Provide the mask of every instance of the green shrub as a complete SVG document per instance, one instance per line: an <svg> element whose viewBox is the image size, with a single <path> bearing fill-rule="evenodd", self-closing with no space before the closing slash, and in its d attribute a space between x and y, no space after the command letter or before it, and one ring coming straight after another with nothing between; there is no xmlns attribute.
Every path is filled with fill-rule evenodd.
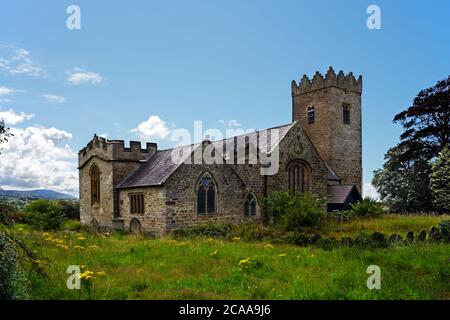
<svg viewBox="0 0 450 320"><path fill-rule="evenodd" d="M65 216L67 219L78 220L80 219L80 206L78 201L68 200L60 200L58 203L60 207L62 212Z"/></svg>
<svg viewBox="0 0 450 320"><path fill-rule="evenodd" d="M306 227L317 227L321 219L325 214L325 200L309 193L272 192L264 201L267 217L276 225L280 226L287 231L301 230Z"/></svg>
<svg viewBox="0 0 450 320"><path fill-rule="evenodd" d="M353 216L353 212L350 210L343 210L339 211L338 210L330 212L327 215L341 222L345 221L349 221Z"/></svg>
<svg viewBox="0 0 450 320"><path fill-rule="evenodd" d="M65 220L65 217L61 210L60 206L56 203L52 201L46 200L37 200L29 203L25 210L27 214L27 222L34 227L43 230L53 230L58 229Z"/></svg>
<svg viewBox="0 0 450 320"><path fill-rule="evenodd" d="M448 242L450 242L450 220L443 220L445 221L441 221L437 229L438 231L438 238L441 240Z"/></svg>
<svg viewBox="0 0 450 320"><path fill-rule="evenodd" d="M11 240L4 232L0 231L0 300L8 300L23 299L27 298L28 282L25 274L20 264L20 257L15 246Z"/></svg>
<svg viewBox="0 0 450 320"><path fill-rule="evenodd" d="M362 217L375 217L379 216L384 213L383 207L382 204L373 199L369 197L367 197L362 200L356 203L351 205L351 214L355 216Z"/></svg>
<svg viewBox="0 0 450 320"><path fill-rule="evenodd" d="M207 223L205 224L193 225L193 226L181 228L173 231L173 235L176 237L208 237L223 238L227 236L231 230L232 226L231 224Z"/></svg>
<svg viewBox="0 0 450 320"><path fill-rule="evenodd" d="M231 229L226 238L232 239L233 238L238 237L245 241L259 241L265 239L271 238L273 235L273 231L267 226L261 223L255 222L250 222L246 223L242 223L231 227Z"/></svg>
<svg viewBox="0 0 450 320"><path fill-rule="evenodd" d="M11 219L11 215L15 213L17 209L12 203L4 199L0 199L0 224L9 224L12 222Z"/></svg>

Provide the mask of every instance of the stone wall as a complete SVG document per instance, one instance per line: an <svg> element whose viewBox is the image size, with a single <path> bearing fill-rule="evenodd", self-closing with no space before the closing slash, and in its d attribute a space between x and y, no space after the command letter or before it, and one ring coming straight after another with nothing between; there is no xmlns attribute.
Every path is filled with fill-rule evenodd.
<svg viewBox="0 0 450 320"><path fill-rule="evenodd" d="M125 232L130 230L130 223L133 218L136 218L140 222L142 230L147 233L151 233L157 235L161 235L165 233L166 225L166 193L164 187L155 186L155 187L140 188L120 189L119 191L119 208L121 217L124 221ZM130 214L130 199L129 195L133 193L142 193L144 196L144 208L145 206L144 214Z"/></svg>
<svg viewBox="0 0 450 320"><path fill-rule="evenodd" d="M167 230L177 229L178 228L211 221L237 223L243 219L244 207L244 198L245 194L242 182L230 166L222 165L190 164L182 164L178 169L166 182L166 224ZM217 189L217 212L209 214L197 214L196 207L196 187L199 179L204 172L208 172L214 179Z"/></svg>

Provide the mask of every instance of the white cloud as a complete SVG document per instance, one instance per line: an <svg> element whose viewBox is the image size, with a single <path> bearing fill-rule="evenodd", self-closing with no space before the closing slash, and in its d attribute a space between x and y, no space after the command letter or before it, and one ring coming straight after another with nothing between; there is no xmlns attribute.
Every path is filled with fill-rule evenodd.
<svg viewBox="0 0 450 320"><path fill-rule="evenodd" d="M1 119L6 123L4 124L15 125L24 121L29 120L34 117L34 114L27 114L23 112L17 113L12 109L11 109L4 111L0 111L0 119Z"/></svg>
<svg viewBox="0 0 450 320"><path fill-rule="evenodd" d="M41 96L46 99L48 102L52 103L56 103L61 104L59 103L63 103L67 100L64 97L50 94L45 94Z"/></svg>
<svg viewBox="0 0 450 320"><path fill-rule="evenodd" d="M16 91L12 88L7 87L3 86L0 86L0 96L3 96L11 94L15 92Z"/></svg>
<svg viewBox="0 0 450 320"><path fill-rule="evenodd" d="M99 84L104 81L104 77L97 73L80 69L81 68L74 68L73 70L68 72L69 76L67 80L69 84L73 85L92 84Z"/></svg>
<svg viewBox="0 0 450 320"><path fill-rule="evenodd" d="M380 199L380 195L379 194L376 190L374 186L370 183L364 183L363 188L363 197L369 197L378 200Z"/></svg>
<svg viewBox="0 0 450 320"><path fill-rule="evenodd" d="M45 74L43 67L33 60L30 53L25 49L10 45L2 45L0 48L0 71L13 75L41 76Z"/></svg>
<svg viewBox="0 0 450 320"><path fill-rule="evenodd" d="M0 103L10 103L13 101L11 99L7 98L2 98L4 99L0 99Z"/></svg>
<svg viewBox="0 0 450 320"><path fill-rule="evenodd" d="M141 138L146 139L156 138L157 139L162 139L166 138L170 134L170 130L167 126L165 122L156 115L152 115L145 121L139 124L136 128L131 130L131 132L137 132Z"/></svg>
<svg viewBox="0 0 450 320"><path fill-rule="evenodd" d="M7 143L2 144L0 159L0 186L9 189L49 189L61 192L66 192L76 196L78 190L78 176L76 168L77 155L70 148L65 142L73 137L71 133L55 128L47 128L35 126L24 128L11 128L12 136Z"/></svg>

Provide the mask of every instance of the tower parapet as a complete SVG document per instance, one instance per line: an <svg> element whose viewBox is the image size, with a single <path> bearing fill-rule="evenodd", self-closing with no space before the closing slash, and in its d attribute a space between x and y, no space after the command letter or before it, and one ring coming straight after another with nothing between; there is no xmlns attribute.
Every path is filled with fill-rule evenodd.
<svg viewBox="0 0 450 320"><path fill-rule="evenodd" d="M78 152L79 160L79 165L80 167L94 156L105 161L140 161L145 160L154 154L157 150L157 144L148 142L147 141L145 149L141 148L141 142L137 141L130 141L129 147L125 147L125 142L122 140L109 140L105 138L94 135L93 139L82 149Z"/></svg>
<svg viewBox="0 0 450 320"><path fill-rule="evenodd" d="M302 78L298 84L294 79L292 82L292 96L307 93L312 91L317 90L323 89L327 87L336 87L344 90L349 91L355 92L361 94L362 92L362 78L361 74L356 80L352 72L349 72L346 76L341 69L337 75L332 67L330 67L324 77L318 70L310 81L306 73Z"/></svg>

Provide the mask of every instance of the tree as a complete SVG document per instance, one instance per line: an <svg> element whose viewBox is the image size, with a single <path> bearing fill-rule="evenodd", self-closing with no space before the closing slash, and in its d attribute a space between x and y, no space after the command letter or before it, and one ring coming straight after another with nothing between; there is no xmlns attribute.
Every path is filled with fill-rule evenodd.
<svg viewBox="0 0 450 320"><path fill-rule="evenodd" d="M372 183L379 193L382 201L386 202L392 211L399 212L419 212L428 211L432 208L431 195L431 191L429 187L429 175L431 171L431 167L427 159L421 158L414 160L400 160L400 155L404 153L406 146L399 145L390 149L385 156L386 161L382 169L374 170L374 177Z"/></svg>
<svg viewBox="0 0 450 320"><path fill-rule="evenodd" d="M11 132L10 134L10 129L6 127L4 122L1 118L0 120L0 144L1 144L8 141L8 138L12 136Z"/></svg>
<svg viewBox="0 0 450 320"><path fill-rule="evenodd" d="M401 112L394 117L394 122L403 125L404 131L400 137L401 141L400 146L404 152L399 155L402 160L411 159L415 159L420 156L424 156L428 159L435 158L442 149L449 146L450 140L450 75L445 80L438 81L436 85L421 91L419 93L414 100L412 106Z"/></svg>
<svg viewBox="0 0 450 320"><path fill-rule="evenodd" d="M35 200L28 204L25 210L27 214L27 219L30 225L43 230L53 230L58 229L65 219L65 217L61 209L58 204L52 201L48 200Z"/></svg>
<svg viewBox="0 0 450 320"><path fill-rule="evenodd" d="M436 209L441 212L450 212L450 148L444 148L440 153L438 157L434 163L432 167L432 171L430 177L430 187L432 191L433 200L433 204Z"/></svg>

